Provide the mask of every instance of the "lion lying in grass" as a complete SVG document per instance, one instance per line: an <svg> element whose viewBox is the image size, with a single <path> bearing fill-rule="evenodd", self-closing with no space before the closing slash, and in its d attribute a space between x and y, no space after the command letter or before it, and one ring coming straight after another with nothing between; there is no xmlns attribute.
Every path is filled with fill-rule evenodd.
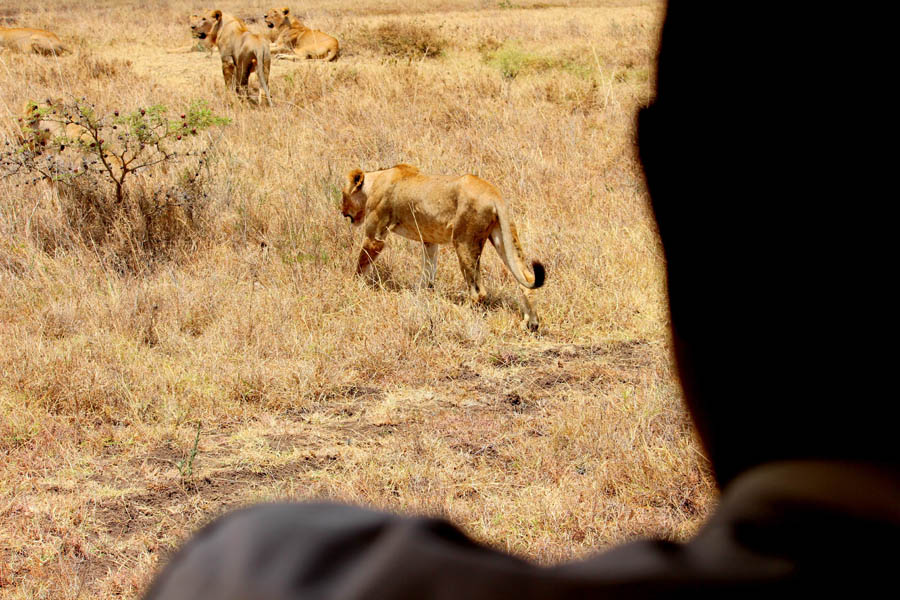
<svg viewBox="0 0 900 600"><path fill-rule="evenodd" d="M78 142L89 145L95 141L88 130L84 127L74 123L64 123L65 120L60 112L60 107L64 106L63 98L49 99L40 103L29 101L24 104L20 120L22 133L19 137L19 142L33 147L40 146L46 146L57 140L66 140L70 142Z"/></svg>
<svg viewBox="0 0 900 600"><path fill-rule="evenodd" d="M46 55L56 56L71 52L54 33L43 30L27 28L8 28L0 26L0 48L7 48L25 53L36 53Z"/></svg>
<svg viewBox="0 0 900 600"><path fill-rule="evenodd" d="M236 91L239 96L249 98L248 80L251 72L256 72L260 83L260 87L269 106L273 104L268 85L269 74L271 63L271 54L268 40L256 34L251 33L240 19L219 10L211 10L202 15L191 27L193 37L202 40L207 40L219 49L222 65L223 75L226 86Z"/></svg>
<svg viewBox="0 0 900 600"><path fill-rule="evenodd" d="M55 154L69 157L71 166L78 166L78 157L84 156L84 152L76 147L81 146L85 149L91 149L91 153L98 157L117 177L121 174L123 163L122 159L111 152L103 140L95 137L89 129L71 121L70 116L66 114L66 103L61 97L40 102L28 101L23 107L20 122L20 132L17 137L20 145L38 153Z"/></svg>
<svg viewBox="0 0 900 600"><path fill-rule="evenodd" d="M288 7L270 9L264 17L265 23L272 31L272 38L274 42L273 54L295 55L307 59L322 59L333 62L338 56L340 50L338 40L331 36L320 31L306 28L299 19L292 16Z"/></svg>
<svg viewBox="0 0 900 600"><path fill-rule="evenodd" d="M385 246L385 238L389 232L424 243L423 285L433 286L437 264L438 244L453 244L472 302L481 302L486 295L480 281L480 260L485 241L490 240L503 262L520 285L530 290L542 287L545 277L544 267L538 262L532 262L529 270L506 205L497 189L489 183L473 175L456 176L431 176L421 174L416 167L401 164L389 169L366 172L356 169L349 172L342 193L342 214L355 225L364 224L365 238L358 260L357 274L370 275L373 263ZM532 331L538 328L539 320L524 290L519 288L525 326Z"/></svg>

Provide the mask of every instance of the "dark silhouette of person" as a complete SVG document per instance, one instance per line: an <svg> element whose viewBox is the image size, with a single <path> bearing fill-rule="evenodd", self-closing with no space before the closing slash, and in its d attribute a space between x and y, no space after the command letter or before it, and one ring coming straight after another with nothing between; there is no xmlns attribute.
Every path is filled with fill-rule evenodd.
<svg viewBox="0 0 900 600"><path fill-rule="evenodd" d="M408 518L347 506L324 504L270 504L237 511L213 522L188 542L158 576L145 597L149 600L492 598L575 598L766 597L815 593L825 598L848 592L859 598L889 588L900 536L900 473L898 461L896 391L891 394L896 295L889 289L893 223L884 212L889 122L887 115L888 53L875 50L876 24L838 5L767 5L673 1L668 5L660 43L655 100L638 114L639 153L665 253L673 342L685 397L722 492L717 510L694 538L683 544L650 540L633 542L578 562L543 568L476 544L446 521Z"/></svg>

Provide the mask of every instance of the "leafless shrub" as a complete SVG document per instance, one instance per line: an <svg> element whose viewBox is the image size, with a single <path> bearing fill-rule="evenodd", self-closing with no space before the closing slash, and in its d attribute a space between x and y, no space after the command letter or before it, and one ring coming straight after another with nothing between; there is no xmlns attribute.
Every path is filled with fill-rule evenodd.
<svg viewBox="0 0 900 600"><path fill-rule="evenodd" d="M448 42L442 35L439 26L433 26L420 22L412 21L390 20L361 33L358 39L364 47L386 56L402 59L438 58L443 54L448 46Z"/></svg>

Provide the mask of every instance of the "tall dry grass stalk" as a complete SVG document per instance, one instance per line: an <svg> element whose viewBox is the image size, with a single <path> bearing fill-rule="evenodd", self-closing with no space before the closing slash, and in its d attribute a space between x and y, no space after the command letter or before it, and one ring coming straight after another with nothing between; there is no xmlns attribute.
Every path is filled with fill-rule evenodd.
<svg viewBox="0 0 900 600"><path fill-rule="evenodd" d="M103 112L163 103L174 111L199 98L233 122L221 131L204 209L188 224L173 219L166 253L151 252L128 226L84 236L85 221L55 186L0 179L0 595L4 598L136 598L164 557L196 527L229 507L273 499L331 498L402 511L445 515L478 539L545 564L575 558L629 538L651 534L679 540L695 531L713 503L713 488L681 401L669 355L662 257L634 149L634 113L652 94L652 62L663 7L658 1L509 3L475 1L294 3L308 26L337 36L345 52L335 64L275 62L270 80L276 107L260 110L226 94L216 56L164 53L188 41L186 16L207 6L199 2L34 3L10 0L0 14L6 22L53 30L76 51L60 60L0 53L0 144L13 141L22 104L52 96L86 96ZM527 255L545 263L548 283L534 295L544 329L534 336L520 329L512 280L492 250L486 251L482 272L490 295L484 307L469 306L453 252L442 249L435 291L418 290L421 248L396 237L389 240L374 287L351 276L361 234L339 217L340 178L351 168L373 169L400 162L434 173L474 173L498 185L512 209ZM217 6L241 16L263 15L268 3L225 1ZM173 172L139 175L145 190L178 182ZM441 52L418 54L421 41Z"/></svg>

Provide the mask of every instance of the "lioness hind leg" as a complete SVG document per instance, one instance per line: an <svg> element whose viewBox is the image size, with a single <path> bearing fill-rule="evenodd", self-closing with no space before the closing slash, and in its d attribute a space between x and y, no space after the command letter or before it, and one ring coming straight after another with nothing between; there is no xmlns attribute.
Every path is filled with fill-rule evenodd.
<svg viewBox="0 0 900 600"><path fill-rule="evenodd" d="M515 287L517 287L521 309L523 314L523 323L526 328L531 331L537 331L540 325L540 321L529 298L531 291L518 285Z"/></svg>
<svg viewBox="0 0 900 600"><path fill-rule="evenodd" d="M437 266L437 260L439 248L439 244L427 242L423 243L424 248L423 253L423 270L421 283L421 287L426 288L433 288Z"/></svg>
<svg viewBox="0 0 900 600"><path fill-rule="evenodd" d="M486 239L483 238L478 240L473 240L454 242L455 249L459 260L461 270L468 286L469 296L473 302L478 303L484 300L486 294L481 284L480 277L480 260Z"/></svg>
<svg viewBox="0 0 900 600"><path fill-rule="evenodd" d="M222 68L226 89L237 90L237 81L235 71L235 66L233 62L224 60L222 62Z"/></svg>
<svg viewBox="0 0 900 600"><path fill-rule="evenodd" d="M249 79L250 75L253 70L253 63L245 64L239 64L236 76L237 92L240 97L246 99L250 99L249 84Z"/></svg>
<svg viewBox="0 0 900 600"><path fill-rule="evenodd" d="M264 97L268 106L272 107L273 103L268 85L271 62L271 58L268 57L263 60L262 66L257 68L257 74L260 84L260 103L262 102L262 98Z"/></svg>

